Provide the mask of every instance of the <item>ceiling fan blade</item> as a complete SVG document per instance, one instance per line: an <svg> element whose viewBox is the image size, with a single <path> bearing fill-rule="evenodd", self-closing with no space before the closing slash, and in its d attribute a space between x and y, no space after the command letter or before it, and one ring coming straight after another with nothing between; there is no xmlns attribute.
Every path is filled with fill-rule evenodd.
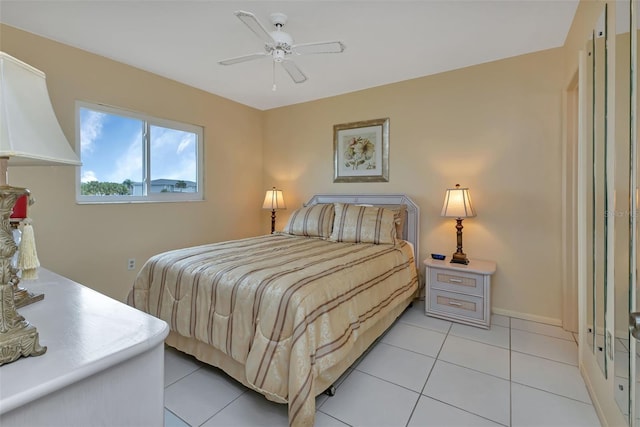
<svg viewBox="0 0 640 427"><path fill-rule="evenodd" d="M306 81L307 77L293 61L287 60L281 62L282 66L287 72L295 83L302 83Z"/></svg>
<svg viewBox="0 0 640 427"><path fill-rule="evenodd" d="M331 41L327 42L320 42L308 43L296 44L292 46L292 52L299 55L306 54L333 53L340 53L344 51L346 47L342 42L338 41Z"/></svg>
<svg viewBox="0 0 640 427"><path fill-rule="evenodd" d="M218 60L218 64L223 65L231 65L235 64L263 58L269 56L266 52L261 52L259 53L250 54L219 61Z"/></svg>
<svg viewBox="0 0 640 427"><path fill-rule="evenodd" d="M262 40L266 43L273 43L274 41L269 32L257 19L254 14L244 11L237 11L233 13L255 34Z"/></svg>

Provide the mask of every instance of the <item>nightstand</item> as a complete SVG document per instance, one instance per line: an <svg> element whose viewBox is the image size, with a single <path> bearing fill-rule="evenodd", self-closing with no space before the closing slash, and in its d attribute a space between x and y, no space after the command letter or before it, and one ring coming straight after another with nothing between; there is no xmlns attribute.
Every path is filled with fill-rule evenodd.
<svg viewBox="0 0 640 427"><path fill-rule="evenodd" d="M490 290L491 276L496 270L496 263L491 261L471 260L468 265L449 263L449 257L444 260L436 260L429 258L423 261L426 267L426 288L425 311L427 315L479 327L490 328Z"/></svg>

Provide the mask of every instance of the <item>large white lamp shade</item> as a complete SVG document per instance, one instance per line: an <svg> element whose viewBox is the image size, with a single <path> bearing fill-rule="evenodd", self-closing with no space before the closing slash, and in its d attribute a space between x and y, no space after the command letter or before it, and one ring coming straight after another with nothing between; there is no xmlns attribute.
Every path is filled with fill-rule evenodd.
<svg viewBox="0 0 640 427"><path fill-rule="evenodd" d="M62 131L53 110L46 85L45 74L41 71L0 51L0 157L9 157L9 166L18 165L32 166L39 165L81 165L79 160Z"/></svg>

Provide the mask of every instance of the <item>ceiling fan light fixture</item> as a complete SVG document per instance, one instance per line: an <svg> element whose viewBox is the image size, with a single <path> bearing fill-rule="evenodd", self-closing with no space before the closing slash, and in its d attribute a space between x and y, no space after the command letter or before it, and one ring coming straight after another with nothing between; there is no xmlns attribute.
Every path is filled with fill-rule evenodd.
<svg viewBox="0 0 640 427"><path fill-rule="evenodd" d="M272 37L276 44L277 45L285 45L289 46L293 45L293 39L289 34L285 32L280 30L278 30L270 32L270 36Z"/></svg>
<svg viewBox="0 0 640 427"><path fill-rule="evenodd" d="M283 61L285 57L285 52L283 49L277 48L275 50L274 48L272 55L274 62L278 62L278 63Z"/></svg>

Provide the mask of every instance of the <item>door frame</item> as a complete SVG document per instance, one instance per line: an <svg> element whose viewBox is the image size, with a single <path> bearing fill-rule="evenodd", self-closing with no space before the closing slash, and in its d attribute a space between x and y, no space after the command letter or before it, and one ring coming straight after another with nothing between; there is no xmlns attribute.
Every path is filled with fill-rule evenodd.
<svg viewBox="0 0 640 427"><path fill-rule="evenodd" d="M577 69L563 95L564 119L562 158L564 172L562 178L562 249L562 307L562 328L572 332L578 332L579 323L578 318L578 224L578 166L579 116L580 112L579 93L579 73Z"/></svg>

